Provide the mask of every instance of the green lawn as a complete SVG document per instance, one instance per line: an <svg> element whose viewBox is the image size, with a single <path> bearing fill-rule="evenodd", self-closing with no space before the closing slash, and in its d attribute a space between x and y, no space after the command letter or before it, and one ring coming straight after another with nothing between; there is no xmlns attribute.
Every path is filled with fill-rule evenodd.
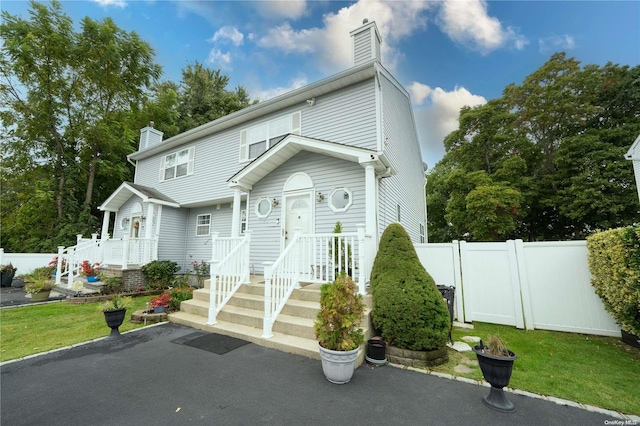
<svg viewBox="0 0 640 426"><path fill-rule="evenodd" d="M499 334L507 343L507 347L516 353L519 357L515 362L512 376L509 387L544 395L549 395L634 415L640 415L640 351L625 344L618 338L614 338L538 330L524 331L513 327L474 322L474 330L454 328L453 337L458 341L465 335L480 337L484 339L493 334ZM462 374L454 371L454 367L463 362L463 357L476 360L474 352L460 354L450 349L450 362L432 370L475 379L482 379L482 374L479 367L469 366L475 370L471 373Z"/></svg>
<svg viewBox="0 0 640 426"><path fill-rule="evenodd" d="M27 306L0 310L0 361L5 361L55 349L99 338L108 336L111 330L106 325L103 313L99 311L98 303L80 304L69 304L65 302ZM132 307L127 310L127 315L120 329L121 332L140 327L144 324L132 324L129 320L131 313L137 310L146 308L146 304L151 296L133 298Z"/></svg>

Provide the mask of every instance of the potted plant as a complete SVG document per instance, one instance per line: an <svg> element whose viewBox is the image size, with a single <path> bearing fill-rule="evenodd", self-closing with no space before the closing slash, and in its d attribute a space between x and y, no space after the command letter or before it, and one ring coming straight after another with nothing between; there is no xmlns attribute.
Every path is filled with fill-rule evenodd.
<svg viewBox="0 0 640 426"><path fill-rule="evenodd" d="M346 241L339 237L332 237L329 244L329 255L332 259L335 273L335 278L339 276L341 272L346 272L348 276L353 276L352 265L350 265L352 253L350 244L344 242ZM337 221L332 232L335 234L342 234L342 225L340 221Z"/></svg>
<svg viewBox="0 0 640 426"><path fill-rule="evenodd" d="M127 297L120 294L116 294L109 300L102 305L100 305L100 309L104 314L105 319L107 326L111 328L111 332L108 338L115 338L120 337L119 327L123 321L126 313L126 309L131 305L132 301L131 297Z"/></svg>
<svg viewBox="0 0 640 426"><path fill-rule="evenodd" d="M58 267L58 256L55 256L48 264L48 266L52 272L53 275L57 275L58 271L57 269ZM63 258L61 264L61 271L59 272L63 272L66 271L67 267L66 259Z"/></svg>
<svg viewBox="0 0 640 426"><path fill-rule="evenodd" d="M81 264L81 273L87 277L87 282L95 282L99 281L98 275L100 268L100 263L96 263L92 265L88 260L84 260Z"/></svg>
<svg viewBox="0 0 640 426"><path fill-rule="evenodd" d="M151 298L150 303L153 308L154 313L164 313L169 305L171 298L170 294L165 292L155 297Z"/></svg>
<svg viewBox="0 0 640 426"><path fill-rule="evenodd" d="M356 285L348 275L342 273L334 282L325 284L321 288L320 309L314 324L315 335L319 342L319 348L324 374L331 383L342 384L349 382L355 369L355 364L360 346L363 342L364 336L359 326L365 308L362 296L356 293Z"/></svg>
<svg viewBox="0 0 640 426"><path fill-rule="evenodd" d="M4 265L0 265L0 287L11 287L14 276L17 269L10 263Z"/></svg>
<svg viewBox="0 0 640 426"><path fill-rule="evenodd" d="M36 268L36 269L25 277L25 289L26 293L31 295L31 300L35 302L38 301L45 301L49 298L51 290L54 288L55 284L50 279L50 269L47 267Z"/></svg>
<svg viewBox="0 0 640 426"><path fill-rule="evenodd" d="M503 388L508 385L512 373L513 363L518 357L511 351L507 349L503 340L498 336L495 335L488 338L486 346L480 339L479 344L471 348L476 355L485 380L490 383L491 387L490 393L483 398L484 403L491 408L503 412L513 412L515 409L513 405L506 397Z"/></svg>

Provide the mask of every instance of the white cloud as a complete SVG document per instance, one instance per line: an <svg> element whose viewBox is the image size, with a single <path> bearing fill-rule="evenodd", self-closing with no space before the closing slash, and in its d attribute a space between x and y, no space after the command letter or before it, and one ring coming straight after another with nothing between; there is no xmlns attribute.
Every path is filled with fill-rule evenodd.
<svg viewBox="0 0 640 426"><path fill-rule="evenodd" d="M127 6L127 2L124 0L92 0L96 3L104 7L114 6L115 7L123 8Z"/></svg>
<svg viewBox="0 0 640 426"><path fill-rule="evenodd" d="M207 61L211 64L219 68L225 70L230 71L232 70L231 63L231 56L230 52L223 53L220 49L215 48L210 51Z"/></svg>
<svg viewBox="0 0 640 426"><path fill-rule="evenodd" d="M421 144L423 159L431 168L442 158L445 152L443 142L446 135L459 128L459 111L464 106L484 105L488 101L482 96L473 94L463 87L456 87L451 92L438 87L434 89L421 83L413 82L408 88L414 98L414 106L421 106L414 109L418 134Z"/></svg>
<svg viewBox="0 0 640 426"><path fill-rule="evenodd" d="M575 48L575 41L573 37L569 35L565 34L560 36L555 35L539 39L539 51L542 53L547 53L551 51L560 50L567 50Z"/></svg>
<svg viewBox="0 0 640 426"><path fill-rule="evenodd" d="M277 96L291 91L304 86L308 84L306 76L300 75L291 80L287 87L277 87L264 90L265 89L258 89L250 90L251 96L261 101L265 101L269 99L273 98Z"/></svg>
<svg viewBox="0 0 640 426"><path fill-rule="evenodd" d="M305 15L307 11L307 4L306 0L271 0L267 1L259 1L255 3L255 6L262 15L269 18L283 18L296 20Z"/></svg>
<svg viewBox="0 0 640 426"><path fill-rule="evenodd" d="M447 0L441 4L438 22L440 29L457 43L479 51L483 54L487 54L506 45L511 42L516 49L521 50L528 44L528 40L513 27L503 27L502 23L496 18L488 15L488 3L484 0Z"/></svg>
<svg viewBox="0 0 640 426"><path fill-rule="evenodd" d="M430 86L417 82L413 82L408 88L413 100L416 105L422 105L427 98L433 91Z"/></svg>
<svg viewBox="0 0 640 426"><path fill-rule="evenodd" d="M370 21L375 21L383 39L382 50L383 62L387 68L393 69L401 56L395 47L399 41L411 35L417 30L426 28L427 19L423 12L438 4L434 2L398 2L379 0L360 0L356 3L342 8L336 13L329 13L323 16L323 26L307 29L295 30L288 22L271 29L257 41L259 46L283 50L286 53L314 53L318 62L325 72L330 72L349 67L352 63L351 39L349 33L362 25L362 21L365 17Z"/></svg>
<svg viewBox="0 0 640 426"><path fill-rule="evenodd" d="M235 47L242 45L244 36L236 27L228 26L224 26L219 29L209 41L216 42L224 42L227 40L231 41Z"/></svg>
<svg viewBox="0 0 640 426"><path fill-rule="evenodd" d="M276 48L287 54L294 52L297 53L307 53L315 51L316 47L316 42L319 30L315 29L295 31L288 22L283 24L269 30L266 35L258 40L258 45L262 47L272 48Z"/></svg>

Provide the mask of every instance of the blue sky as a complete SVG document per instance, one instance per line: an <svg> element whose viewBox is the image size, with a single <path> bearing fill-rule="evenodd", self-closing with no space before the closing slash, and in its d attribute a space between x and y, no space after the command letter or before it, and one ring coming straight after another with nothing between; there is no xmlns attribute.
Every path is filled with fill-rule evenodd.
<svg viewBox="0 0 640 426"><path fill-rule="evenodd" d="M291 1L89 0L61 1L64 11L78 24L85 15L97 20L110 16L122 29L134 30L155 49L157 62L164 67L163 79L179 82L181 68L197 60L212 68L220 68L231 77L231 86L244 85L253 98L263 100L328 76L351 66L351 46L349 32L361 25L362 19L375 20L383 39L383 64L411 93L424 161L431 167L444 155L443 137L457 127L457 117L460 106L481 104L500 95L505 86L511 83L517 84L547 61L554 52L564 51L584 64L603 64L610 62L634 66L640 64L640 1L488 1L477 0L419 1L362 0L355 2L295 0ZM3 0L0 7L11 14L27 16L28 2Z"/></svg>

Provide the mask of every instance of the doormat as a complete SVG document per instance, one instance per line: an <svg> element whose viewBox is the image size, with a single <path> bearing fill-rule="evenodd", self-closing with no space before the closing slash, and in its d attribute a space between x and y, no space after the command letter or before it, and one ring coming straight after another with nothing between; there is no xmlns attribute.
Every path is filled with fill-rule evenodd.
<svg viewBox="0 0 640 426"><path fill-rule="evenodd" d="M211 352L216 354L223 355L231 351L247 344L251 342L232 337L214 333L208 333L196 332L173 341L175 343L179 343Z"/></svg>

